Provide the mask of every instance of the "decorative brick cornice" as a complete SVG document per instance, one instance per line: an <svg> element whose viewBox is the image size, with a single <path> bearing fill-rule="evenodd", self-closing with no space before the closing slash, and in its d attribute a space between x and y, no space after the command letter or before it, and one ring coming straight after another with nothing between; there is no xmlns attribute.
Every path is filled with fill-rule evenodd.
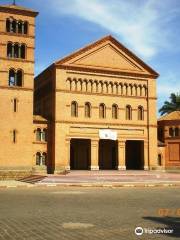
<svg viewBox="0 0 180 240"><path fill-rule="evenodd" d="M61 69L67 70L71 70L85 72L99 73L115 75L124 76L140 77L145 78L150 78L154 79L155 77L154 75L150 74L135 73L131 72L117 71L108 70L102 69L98 69L87 67L80 67L65 65L56 65L56 68Z"/></svg>
<svg viewBox="0 0 180 240"><path fill-rule="evenodd" d="M31 63L34 64L35 62L36 61L31 61L26 59L16 58L10 58L6 57L8 58L2 57L0 57L0 60L10 61L15 62L27 63Z"/></svg>
<svg viewBox="0 0 180 240"><path fill-rule="evenodd" d="M141 99L142 101L142 99L146 100L148 98L145 96L129 96L117 94L113 94L99 93L87 92L73 91L60 89L56 89L56 92L61 92L65 93L78 94L89 95L104 96L116 97L129 98Z"/></svg>
<svg viewBox="0 0 180 240"><path fill-rule="evenodd" d="M27 9L22 7L10 5L0 5L0 12L14 14L16 14L25 16L29 16L36 17L39 13L30 9Z"/></svg>
<svg viewBox="0 0 180 240"><path fill-rule="evenodd" d="M35 39L35 36L30 35L26 34L10 33L11 32L0 32L0 35L5 35L14 36L22 38L30 38Z"/></svg>
<svg viewBox="0 0 180 240"><path fill-rule="evenodd" d="M129 127L143 127L147 128L147 125L145 124L141 124L125 123L109 122L102 122L88 121L90 122L82 121L76 121L78 122L72 121L68 121L66 120L62 121L64 120L60 121L56 120L55 123L75 124L96 125L103 125L107 127L108 126L117 126L117 125ZM128 121L132 121L134 120L130 120ZM140 130L139 128L138 130Z"/></svg>
<svg viewBox="0 0 180 240"><path fill-rule="evenodd" d="M33 88L19 87L12 86L14 87L10 86L12 87L8 86L0 86L0 89L12 90L25 91L33 91Z"/></svg>

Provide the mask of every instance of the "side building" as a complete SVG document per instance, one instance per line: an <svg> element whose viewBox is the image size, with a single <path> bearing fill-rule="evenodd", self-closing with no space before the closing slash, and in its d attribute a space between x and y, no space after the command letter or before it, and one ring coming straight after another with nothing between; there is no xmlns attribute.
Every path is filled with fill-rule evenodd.
<svg viewBox="0 0 180 240"><path fill-rule="evenodd" d="M157 152L156 86L157 73L124 46L111 36L107 36L89 45L54 63L35 78L35 89L34 96L35 114L41 115L48 120L48 168L50 172L60 173L62 170L81 169L89 169L93 170L106 169L117 169L121 170L130 169L158 169Z"/></svg>
<svg viewBox="0 0 180 240"><path fill-rule="evenodd" d="M175 170L180 169L180 111L174 111L174 112L167 114L166 115L159 118L158 121L158 164L159 166L163 166L164 169Z"/></svg>
<svg viewBox="0 0 180 240"><path fill-rule="evenodd" d="M37 137L39 129L47 129L47 121L43 119L43 121L37 116L33 116L33 101L34 79L34 60L35 38L35 18L38 14L38 13L30 9L14 5L4 5L0 7L0 134L0 174L1 178L21 176L32 173L32 170L41 169L40 163L43 163L46 151L46 143L42 146L42 141ZM36 153L40 154L38 165L36 167Z"/></svg>

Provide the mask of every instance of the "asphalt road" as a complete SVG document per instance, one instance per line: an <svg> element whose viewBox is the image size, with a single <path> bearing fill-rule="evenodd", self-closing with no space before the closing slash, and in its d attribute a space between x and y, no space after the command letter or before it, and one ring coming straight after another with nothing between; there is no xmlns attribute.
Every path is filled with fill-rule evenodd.
<svg viewBox="0 0 180 240"><path fill-rule="evenodd" d="M180 188L167 187L163 188L93 188L72 188L50 187L42 188L38 188L22 189L13 188L0 190L0 239L17 240L25 239L30 240L85 240L104 239L112 240L155 239L180 239ZM136 227L142 227L144 232L145 229L156 230L160 228L163 231L169 229L174 233L152 234L145 233L138 237L134 232Z"/></svg>

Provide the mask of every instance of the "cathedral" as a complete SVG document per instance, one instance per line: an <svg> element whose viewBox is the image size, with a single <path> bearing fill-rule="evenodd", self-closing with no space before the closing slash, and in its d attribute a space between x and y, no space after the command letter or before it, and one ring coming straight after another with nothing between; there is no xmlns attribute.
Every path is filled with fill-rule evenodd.
<svg viewBox="0 0 180 240"><path fill-rule="evenodd" d="M34 78L35 22L38 12L13 4L0 6L0 133L0 177L16 177L36 173L47 173L56 174L72 170L126 170L130 169L141 170L154 170L162 168L157 159L157 151L156 80L159 74L112 36L106 36L92 43L53 63L36 77Z"/></svg>

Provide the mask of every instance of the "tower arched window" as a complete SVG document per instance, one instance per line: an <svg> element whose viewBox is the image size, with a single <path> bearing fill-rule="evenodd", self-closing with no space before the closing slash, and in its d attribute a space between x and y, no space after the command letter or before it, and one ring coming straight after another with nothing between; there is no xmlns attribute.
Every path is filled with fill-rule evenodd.
<svg viewBox="0 0 180 240"><path fill-rule="evenodd" d="M21 56L19 56L23 59L25 59L26 49L26 48L25 44L22 44L20 48L21 48L21 52L20 50L21 54Z"/></svg>
<svg viewBox="0 0 180 240"><path fill-rule="evenodd" d="M7 57L8 57L12 58L14 54L13 51L14 50L13 47L14 47L12 43L10 41L7 45Z"/></svg>
<svg viewBox="0 0 180 240"><path fill-rule="evenodd" d="M126 120L132 120L132 107L129 105L127 105L126 108Z"/></svg>
<svg viewBox="0 0 180 240"><path fill-rule="evenodd" d="M10 32L11 26L10 27L11 24L10 19L6 19L6 31L9 32Z"/></svg>
<svg viewBox="0 0 180 240"><path fill-rule="evenodd" d="M86 118L90 118L91 116L91 104L88 102L86 102L85 105L85 116Z"/></svg>
<svg viewBox="0 0 180 240"><path fill-rule="evenodd" d="M14 56L15 58L19 58L19 45L20 44L16 43L14 45Z"/></svg>
<svg viewBox="0 0 180 240"><path fill-rule="evenodd" d="M73 101L71 104L71 116L74 117L78 117L78 106L77 102Z"/></svg>
<svg viewBox="0 0 180 240"><path fill-rule="evenodd" d="M16 20L13 20L12 22L12 26L10 32L16 33Z"/></svg>
<svg viewBox="0 0 180 240"><path fill-rule="evenodd" d="M23 33L26 34L28 33L28 22L26 21L25 20L24 24L23 28L24 26Z"/></svg>
<svg viewBox="0 0 180 240"><path fill-rule="evenodd" d="M22 25L23 25L22 21L20 21L17 23L18 27L18 32L19 34L23 33L22 30Z"/></svg>
<svg viewBox="0 0 180 240"><path fill-rule="evenodd" d="M39 127L36 131L36 139L37 141L41 141L41 129Z"/></svg>
<svg viewBox="0 0 180 240"><path fill-rule="evenodd" d="M47 129L43 129L41 135L42 133L42 141L47 141Z"/></svg>
<svg viewBox="0 0 180 240"><path fill-rule="evenodd" d="M144 110L142 106L138 106L138 120L144 120Z"/></svg>
<svg viewBox="0 0 180 240"><path fill-rule="evenodd" d="M40 167L41 163L41 154L42 153L38 152L36 154L36 165L39 165Z"/></svg>
<svg viewBox="0 0 180 240"><path fill-rule="evenodd" d="M22 86L23 77L23 73L22 70L18 70L17 73L14 69L10 69L9 72L9 86Z"/></svg>
<svg viewBox="0 0 180 240"><path fill-rule="evenodd" d="M118 106L115 104L113 104L112 107L112 117L113 119L117 119L118 117Z"/></svg>
<svg viewBox="0 0 180 240"><path fill-rule="evenodd" d="M14 69L10 69L9 72L9 86L15 86L16 84L16 73Z"/></svg>
<svg viewBox="0 0 180 240"><path fill-rule="evenodd" d="M42 165L47 165L47 154L44 152L43 151L42 158L42 162L41 160Z"/></svg>
<svg viewBox="0 0 180 240"><path fill-rule="evenodd" d="M16 86L22 86L22 79L23 75L22 70L18 70L17 73L17 77Z"/></svg>
<svg viewBox="0 0 180 240"><path fill-rule="evenodd" d="M105 104L101 103L99 106L99 117L101 118L105 118L106 116L106 108Z"/></svg>

